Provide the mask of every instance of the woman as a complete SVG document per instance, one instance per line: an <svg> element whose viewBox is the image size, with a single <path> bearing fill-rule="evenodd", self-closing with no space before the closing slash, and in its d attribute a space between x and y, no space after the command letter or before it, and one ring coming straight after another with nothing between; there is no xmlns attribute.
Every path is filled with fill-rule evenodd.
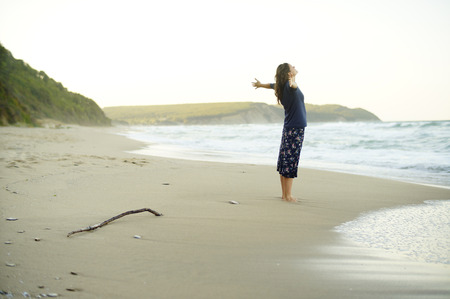
<svg viewBox="0 0 450 299"><path fill-rule="evenodd" d="M297 177L298 166L304 135L304 130L307 125L306 116L306 111L304 103L304 96L298 87L295 78L298 73L294 66L284 63L278 66L275 77L275 83L268 83L264 84L257 80L251 84L256 88L261 88L274 89L278 104L283 105L285 112L285 116L282 136L277 166L277 170L280 174L280 178L282 191L282 200L293 202L297 201L292 195L292 189L293 179Z"/></svg>

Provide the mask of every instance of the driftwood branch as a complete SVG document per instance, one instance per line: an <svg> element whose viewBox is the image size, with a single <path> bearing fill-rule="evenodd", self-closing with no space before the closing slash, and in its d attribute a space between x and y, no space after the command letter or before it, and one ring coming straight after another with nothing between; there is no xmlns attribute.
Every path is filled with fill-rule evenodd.
<svg viewBox="0 0 450 299"><path fill-rule="evenodd" d="M76 233L77 233L94 230L106 225L113 221L118 219L127 215L139 213L144 212L149 212L155 215L156 216L162 216L163 214L157 212L151 209L147 208L144 208L136 210L131 210L120 214L102 222L98 224L92 225L94 226L89 226L85 228L73 231L67 234L67 238Z"/></svg>

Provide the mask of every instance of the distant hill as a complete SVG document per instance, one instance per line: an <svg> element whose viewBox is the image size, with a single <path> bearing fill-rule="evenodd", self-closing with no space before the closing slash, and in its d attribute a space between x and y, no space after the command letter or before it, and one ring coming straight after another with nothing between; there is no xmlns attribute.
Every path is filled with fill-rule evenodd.
<svg viewBox="0 0 450 299"><path fill-rule="evenodd" d="M380 119L374 114L364 109L360 108L355 108L351 109L347 107L335 104L319 105L306 104L307 115L308 121L313 122L344 122L367 121L380 121Z"/></svg>
<svg viewBox="0 0 450 299"><path fill-rule="evenodd" d="M105 114L115 122L120 123L134 125L177 125L184 124L188 125L203 124L237 124L260 123L270 123L283 122L284 116L284 109L280 106L249 102L230 102L224 103L187 104L173 105L133 106L109 107L104 108ZM306 104L308 122L362 121L379 121L380 119L373 114L363 109L351 109L343 106L335 105L316 105Z"/></svg>
<svg viewBox="0 0 450 299"><path fill-rule="evenodd" d="M193 124L224 124L247 123L260 123L277 122L280 118L280 111L278 108L264 104L247 102L231 102L229 103L216 103L194 104L140 106L132 106L108 107L104 108L105 114L115 121L131 124L164 125Z"/></svg>
<svg viewBox="0 0 450 299"><path fill-rule="evenodd" d="M68 91L62 84L50 78L42 71L38 72L32 68L22 60L16 60L9 51L0 44L0 125L7 125L19 123L35 126L43 119L50 119L65 123L94 126L105 126L110 125L111 121L107 118L102 110L94 101L79 94Z"/></svg>

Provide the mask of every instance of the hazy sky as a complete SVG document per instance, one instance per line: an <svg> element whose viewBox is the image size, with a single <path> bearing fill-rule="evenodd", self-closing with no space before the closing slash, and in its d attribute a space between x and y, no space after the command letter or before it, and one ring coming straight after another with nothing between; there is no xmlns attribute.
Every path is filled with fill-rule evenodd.
<svg viewBox="0 0 450 299"><path fill-rule="evenodd" d="M228 101L248 101L276 103L273 91L252 88L251 83L255 77L264 82L272 82L277 65L284 62L292 63L299 72L297 80L308 104L337 104L368 109L384 120L450 120L450 1L446 0L255 0L177 0L173 1L131 0L0 0L0 41L17 59L21 59L37 70L42 70L71 90L93 99L101 106L169 104Z"/></svg>

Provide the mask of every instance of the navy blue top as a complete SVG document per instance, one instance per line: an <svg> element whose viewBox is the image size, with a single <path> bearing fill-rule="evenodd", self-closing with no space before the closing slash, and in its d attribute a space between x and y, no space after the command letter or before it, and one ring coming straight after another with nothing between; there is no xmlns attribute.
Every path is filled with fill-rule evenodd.
<svg viewBox="0 0 450 299"><path fill-rule="evenodd" d="M306 111L304 101L304 96L298 87L294 89L290 87L288 80L284 86L283 95L281 101L285 111L284 127L291 128L304 128L307 126ZM271 87L274 88L274 84L270 84Z"/></svg>

